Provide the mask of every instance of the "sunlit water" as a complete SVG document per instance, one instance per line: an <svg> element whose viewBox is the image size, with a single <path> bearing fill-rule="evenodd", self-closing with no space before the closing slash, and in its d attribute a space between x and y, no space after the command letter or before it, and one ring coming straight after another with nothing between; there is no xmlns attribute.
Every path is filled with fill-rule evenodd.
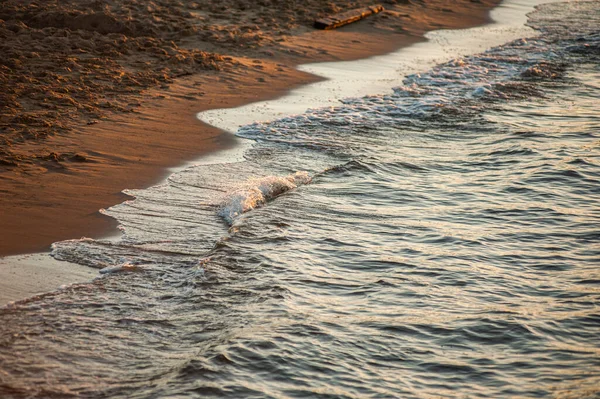
<svg viewBox="0 0 600 399"><path fill-rule="evenodd" d="M241 163L192 167L171 176L165 185L132 192L136 199L105 211L120 221L125 235L120 241L75 240L54 244L54 257L104 269L99 279L0 309L0 397L186 398L205 397L252 398L479 398L532 397L595 398L600 396L600 12L599 1L543 6L530 20L543 34L538 38L517 41L413 75L391 94L347 101L343 106L317 110L271 123L246 126L239 134L257 141Z"/></svg>

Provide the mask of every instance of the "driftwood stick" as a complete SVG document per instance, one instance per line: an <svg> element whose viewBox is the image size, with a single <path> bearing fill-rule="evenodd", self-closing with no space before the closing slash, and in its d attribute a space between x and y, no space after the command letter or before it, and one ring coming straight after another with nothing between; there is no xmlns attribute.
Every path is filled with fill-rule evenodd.
<svg viewBox="0 0 600 399"><path fill-rule="evenodd" d="M313 27L320 29L327 30L338 28L347 24L355 22L373 14L379 13L384 9L382 5L373 5L368 7L347 11L316 20Z"/></svg>

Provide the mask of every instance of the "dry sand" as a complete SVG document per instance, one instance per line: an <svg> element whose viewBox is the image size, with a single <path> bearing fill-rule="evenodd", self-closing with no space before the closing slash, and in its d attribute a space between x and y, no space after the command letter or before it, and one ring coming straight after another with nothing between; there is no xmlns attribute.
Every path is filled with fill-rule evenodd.
<svg viewBox="0 0 600 399"><path fill-rule="evenodd" d="M46 250L52 242L70 238L102 236L114 232L114 222L97 211L123 201L122 189L147 187L164 176L166 169L220 148L235 145L235 138L199 122L194 115L203 110L231 107L278 96L295 87L318 80L313 76L294 69L300 63L357 59L384 53L423 40L423 33L436 29L469 27L487 22L489 9L499 0L389 0L382 3L387 11L335 31L315 31L311 26L314 19L335 11L370 5L373 1L341 1L326 3L319 0L206 1L146 0L103 1L95 0L6 0L0 3L0 208L0 256Z"/></svg>

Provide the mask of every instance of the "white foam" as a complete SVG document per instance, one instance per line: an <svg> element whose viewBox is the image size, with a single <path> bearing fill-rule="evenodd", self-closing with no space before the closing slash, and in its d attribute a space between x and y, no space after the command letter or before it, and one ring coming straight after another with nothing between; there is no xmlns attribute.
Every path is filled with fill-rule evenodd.
<svg viewBox="0 0 600 399"><path fill-rule="evenodd" d="M244 213L264 205L267 202L282 194L299 186L300 185L309 183L311 179L307 172L296 172L296 173L283 177L272 176L250 179L227 195L220 208L218 213L222 217L231 225L235 218Z"/></svg>

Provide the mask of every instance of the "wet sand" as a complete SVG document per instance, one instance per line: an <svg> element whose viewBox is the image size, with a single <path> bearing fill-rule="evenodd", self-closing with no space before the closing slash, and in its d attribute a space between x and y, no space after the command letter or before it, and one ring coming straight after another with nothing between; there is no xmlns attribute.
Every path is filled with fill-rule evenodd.
<svg viewBox="0 0 600 399"><path fill-rule="evenodd" d="M0 274L2 278L0 293L0 306L16 300L55 290L58 288L79 282L91 280L98 275L97 270L72 263L57 261L47 254L27 254L29 255L12 256L0 258Z"/></svg>

